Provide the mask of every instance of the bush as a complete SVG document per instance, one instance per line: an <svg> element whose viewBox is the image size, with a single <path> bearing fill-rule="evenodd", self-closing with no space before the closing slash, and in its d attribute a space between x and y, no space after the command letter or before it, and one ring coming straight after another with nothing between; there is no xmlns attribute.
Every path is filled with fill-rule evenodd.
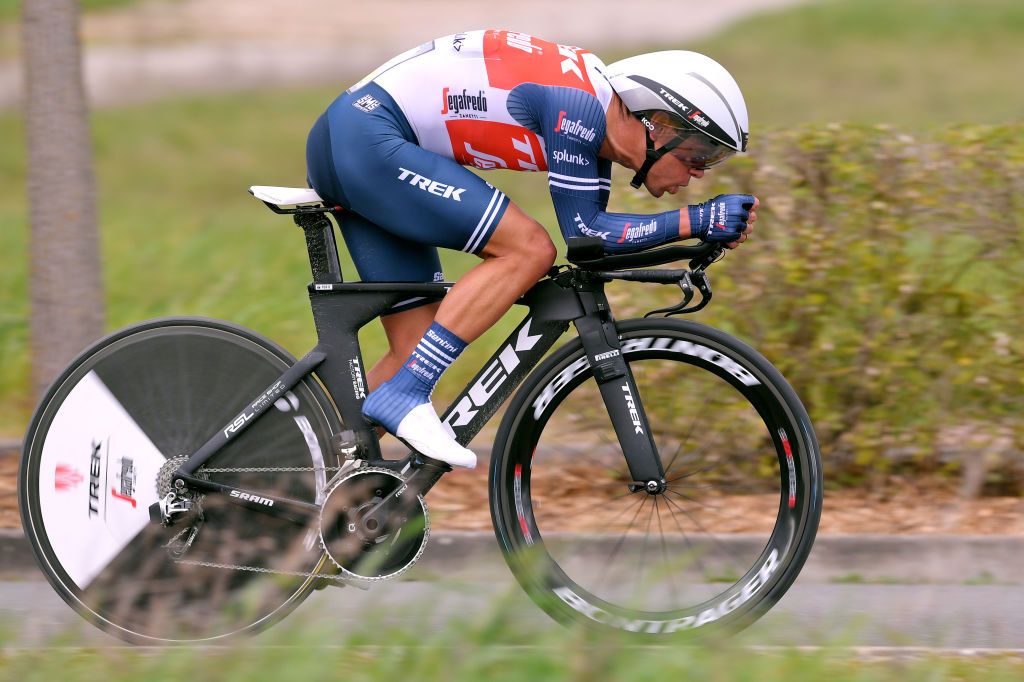
<svg viewBox="0 0 1024 682"><path fill-rule="evenodd" d="M1018 308L1024 300L1024 150L1024 126L970 127L911 136L889 128L830 125L756 137L753 151L714 170L688 191L690 203L721 192L750 192L762 200L754 238L712 270L717 302L698 317L746 339L773 361L797 389L814 420L832 482L862 483L892 471L982 471L971 479L991 492L1020 493L1024 476L1024 321ZM636 287L616 302L618 317L632 316L668 302L675 295L666 288L637 297ZM636 193L624 199L630 210L659 211L653 200Z"/></svg>

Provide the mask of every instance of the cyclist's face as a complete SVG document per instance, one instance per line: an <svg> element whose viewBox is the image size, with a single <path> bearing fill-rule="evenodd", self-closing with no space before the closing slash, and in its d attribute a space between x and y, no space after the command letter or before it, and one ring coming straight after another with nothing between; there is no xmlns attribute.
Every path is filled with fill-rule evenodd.
<svg viewBox="0 0 1024 682"><path fill-rule="evenodd" d="M692 178L702 178L705 172L702 168L687 163L687 159L693 158L700 145L699 139L695 136L682 142L671 152L661 157L652 167L644 184L653 196L660 197L666 192L674 195L679 188L687 186ZM651 135L655 148L659 148L675 139L679 133L677 129L656 122Z"/></svg>
<svg viewBox="0 0 1024 682"><path fill-rule="evenodd" d="M689 167L676 156L670 153L663 156L652 166L646 178L645 185L650 193L655 197L660 197L665 193L675 194L680 187L686 187L692 178L701 179L706 171Z"/></svg>

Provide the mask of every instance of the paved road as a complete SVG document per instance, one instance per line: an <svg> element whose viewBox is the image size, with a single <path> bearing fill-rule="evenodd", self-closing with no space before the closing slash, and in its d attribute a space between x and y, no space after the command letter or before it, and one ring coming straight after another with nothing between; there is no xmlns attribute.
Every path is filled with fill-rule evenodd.
<svg viewBox="0 0 1024 682"><path fill-rule="evenodd" d="M776 607L742 636L744 642L758 645L926 647L948 649L1024 649L1024 584L1019 579L1019 542L1007 542L1009 554L999 554L999 544L987 539L940 543L930 539L877 538L869 542L825 537L816 549L797 583ZM500 607L502 617L513 629L528 632L558 627L519 590L492 541L468 535L439 539L405 579L363 591L353 588L330 588L314 594L284 623L311 620L343 640L345 635L368 622L383 622L413 631L429 630L455 619L478 619ZM0 582L0 628L11 624L15 645L43 646L60 634L62 644L117 645L121 643L86 624L42 581L35 567L20 563L23 580ZM857 576L866 581L903 580L923 575L907 557L915 553L924 563L935 564L930 548L948 547L946 569L933 568L929 584L848 584L835 581ZM968 584L967 571L980 568L996 584ZM850 550L858 546L864 563L858 563ZM976 557L976 563L966 563L968 553ZM445 556L459 556L455 562Z"/></svg>
<svg viewBox="0 0 1024 682"><path fill-rule="evenodd" d="M912 585L851 585L798 582L776 607L743 635L743 642L757 645L925 647L947 649L1024 649L1024 586ZM499 573L488 583L461 580L433 581L408 580L374 588L368 593L350 588L326 590L312 595L288 621L317 622L328 632L337 632L339 641L366 622L393 624L409 631L429 631L453 619L477 620L500 606L502 615L515 631L533 631L559 627L529 601L506 573ZM44 582L0 583L0 626L16 634L9 645L46 646L59 634L62 645L121 645L120 641L95 630L76 615Z"/></svg>

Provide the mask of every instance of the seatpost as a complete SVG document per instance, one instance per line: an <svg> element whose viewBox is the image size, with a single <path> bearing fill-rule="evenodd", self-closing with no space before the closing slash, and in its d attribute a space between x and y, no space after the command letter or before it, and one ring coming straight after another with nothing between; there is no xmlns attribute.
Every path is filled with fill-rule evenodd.
<svg viewBox="0 0 1024 682"><path fill-rule="evenodd" d="M343 282L332 222L322 213L299 213L294 215L294 222L304 231L307 249L314 283L331 284Z"/></svg>

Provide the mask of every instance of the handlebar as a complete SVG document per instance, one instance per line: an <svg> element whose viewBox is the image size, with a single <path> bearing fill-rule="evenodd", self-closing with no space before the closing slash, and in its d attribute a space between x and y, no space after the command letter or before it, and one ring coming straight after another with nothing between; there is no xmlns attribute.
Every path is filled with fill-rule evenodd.
<svg viewBox="0 0 1024 682"><path fill-rule="evenodd" d="M649 267L689 259L691 269L702 269L718 258L723 250L723 244L705 242L695 245L673 245L635 253L604 255L602 239L595 237L584 237L567 239L567 259L578 268L586 271L613 270Z"/></svg>

